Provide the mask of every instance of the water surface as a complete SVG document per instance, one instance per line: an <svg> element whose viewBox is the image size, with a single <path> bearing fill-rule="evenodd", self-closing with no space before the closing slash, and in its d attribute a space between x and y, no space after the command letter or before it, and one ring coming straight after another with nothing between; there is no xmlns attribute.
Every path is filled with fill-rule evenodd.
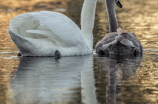
<svg viewBox="0 0 158 104"><path fill-rule="evenodd" d="M10 38L7 32L9 21L15 16L19 14L33 11L46 10L61 12L69 17L80 26L80 16L83 0L35 0L4 0L0 2L0 74L0 102L3 104L158 104L158 60L155 59L155 55L158 54L157 51L145 51L142 57L120 57L99 57L95 55L71 57L63 57L59 60L56 60L52 57L17 57L18 51L14 43L10 41ZM119 26L128 31L135 33L143 45L144 49L153 50L158 50L157 39L158 41L158 4L157 0L121 0L123 6L122 10L116 6L116 10ZM98 0L96 14L96 18L94 28L94 46L108 31L108 24L105 6L105 0Z"/></svg>

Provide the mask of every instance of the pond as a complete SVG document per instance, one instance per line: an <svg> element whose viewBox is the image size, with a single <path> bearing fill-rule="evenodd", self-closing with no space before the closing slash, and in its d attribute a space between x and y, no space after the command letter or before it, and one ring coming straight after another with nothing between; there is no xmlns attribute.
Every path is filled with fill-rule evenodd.
<svg viewBox="0 0 158 104"><path fill-rule="evenodd" d="M8 26L11 19L19 14L33 11L48 10L63 13L69 17L80 26L80 16L83 0L1 0L0 3L0 80L0 100L1 104L158 104L158 61L156 58L158 47L158 40L158 4L157 0L121 0L123 7L122 9L116 7L117 18L120 27L131 32L135 33L140 40L145 50L142 57L103 57L99 57L94 54L93 55L70 57L63 57L57 61L52 57L17 57L18 50L11 40L7 32ZM96 16L93 34L94 34L94 46L108 31L108 24L105 6L105 0L98 0L97 5Z"/></svg>

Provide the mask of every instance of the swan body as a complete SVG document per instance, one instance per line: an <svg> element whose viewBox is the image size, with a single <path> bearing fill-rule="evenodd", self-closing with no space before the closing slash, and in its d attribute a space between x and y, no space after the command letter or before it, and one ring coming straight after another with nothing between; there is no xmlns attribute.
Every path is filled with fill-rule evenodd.
<svg viewBox="0 0 158 104"><path fill-rule="evenodd" d="M101 56L106 55L110 55L108 54L115 55L133 55L137 56L142 54L143 50L142 44L141 43L134 33L128 32L129 31L124 31L120 28L118 28L118 25L115 11L114 2L120 7L122 7L121 2L120 4L119 0L106 0L107 14L108 14L109 26L110 33L106 34L96 45L95 50L96 48L96 53Z"/></svg>
<svg viewBox="0 0 158 104"><path fill-rule="evenodd" d="M112 32L105 35L102 40L97 43L96 46L96 53L98 53L100 55L107 55L111 54L118 55L125 55L130 54L137 55L141 54L143 50L142 45L134 33L129 32L125 31L121 31L123 30L120 28L116 31L118 32Z"/></svg>
<svg viewBox="0 0 158 104"><path fill-rule="evenodd" d="M81 21L83 21L87 20L85 24L81 24L81 31L80 29L73 21L63 14L49 11L31 12L29 13L21 14L13 18L10 23L10 28L8 29L11 39L15 44L23 56L54 56L55 51L57 50L60 52L61 56L66 56L83 55L92 54L93 48L92 49L93 43L93 36L92 31L94 22L90 25L92 26L87 27L87 22L92 21L94 21L95 8L96 4L96 0L85 0L82 11ZM89 18L85 15L87 11L88 11L90 12L88 16L92 17L94 17L89 20L86 19ZM87 28L90 30L85 31L86 29ZM92 10L90 11L89 11L89 7ZM92 3L89 6L88 3ZM84 7L87 6L86 8Z"/></svg>

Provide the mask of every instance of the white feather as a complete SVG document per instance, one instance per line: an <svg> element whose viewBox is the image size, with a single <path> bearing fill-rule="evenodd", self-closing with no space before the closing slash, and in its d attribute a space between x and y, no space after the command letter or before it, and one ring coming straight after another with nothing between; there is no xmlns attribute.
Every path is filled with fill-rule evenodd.
<svg viewBox="0 0 158 104"><path fill-rule="evenodd" d="M61 54L61 56L65 56L80 55L92 54L93 48L92 49L93 42L92 38L87 39L87 35L89 35L89 37L93 37L92 30L87 30L90 31L89 34L83 32L83 34L81 31L79 27L70 19L66 16L60 13L53 12L49 11L42 11L40 12L33 12L29 13L21 14L13 18L10 22L10 28L8 31L11 37L11 38L18 48L21 53L25 56L53 56L55 51L58 50ZM89 10L89 14L88 16L92 16L94 17L95 11L96 0L90 1L92 0L84 0L86 1L83 6L88 5L86 4L91 5L86 9L88 10L83 9L82 11L87 11ZM86 20L87 19L86 15L82 16L83 17L84 17L82 21L88 20L86 21L88 22L94 21L94 18ZM93 26L93 24L91 24L92 26L88 26L90 27L94 27ZM92 4L87 4L90 2ZM94 9L92 10L89 9Z"/></svg>

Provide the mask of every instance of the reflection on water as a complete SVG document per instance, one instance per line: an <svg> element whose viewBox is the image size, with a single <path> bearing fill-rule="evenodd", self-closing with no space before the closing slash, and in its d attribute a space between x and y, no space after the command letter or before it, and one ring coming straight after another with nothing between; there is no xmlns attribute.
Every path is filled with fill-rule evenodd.
<svg viewBox="0 0 158 104"><path fill-rule="evenodd" d="M39 104L52 103L56 104L57 103L61 104L61 103L65 104L69 103L76 104L80 104L81 102L89 104L93 104L90 102L96 102L95 90L94 85L93 68L93 57L91 54L90 56L74 57L66 57L59 59L61 60L56 60L55 61L53 57L29 57L31 58L26 57L20 59L20 63L17 70L15 78L10 82L10 88L12 92L11 102L14 104L35 104L35 103Z"/></svg>
<svg viewBox="0 0 158 104"><path fill-rule="evenodd" d="M89 104L117 104L158 104L158 61L154 59L157 52L144 51L143 58L131 58L121 59L92 56L74 57L69 57L61 58L61 60L55 61L54 58L28 58L20 58L16 57L18 51L14 44L10 40L10 38L7 32L9 22L11 19L19 14L34 11L45 10L49 10L63 13L69 17L80 26L80 13L82 6L83 0L14 0L1 0L0 3L0 74L0 102L3 104L30 104L34 103L41 104L55 104L53 103L62 104L68 104L66 103L78 104L82 103ZM131 32L135 33L143 45L144 49L158 50L157 40L158 40L158 4L157 0L121 0L123 7L122 9L116 7L117 16L120 27ZM108 24L105 7L105 0L98 0L97 6L96 17L94 28L94 46L108 31Z"/></svg>
<svg viewBox="0 0 158 104"><path fill-rule="evenodd" d="M133 103L135 104L139 104L143 101L135 102L134 99L141 99L133 95L134 94L133 92L135 91L126 92L127 89L129 86L136 88L137 90L138 86L131 86L133 84L129 82L131 81L129 80L134 80L136 71L137 71L137 68L140 64L142 57L132 58L118 58L120 57L114 58L108 58L96 57L95 60L95 72L96 86L97 90L96 91L98 94L97 99L98 97L98 102L102 103L103 102L107 104L120 104L118 103L129 104ZM132 99L131 101L131 95L135 97L132 97L133 101ZM126 101L126 99L130 99L129 101ZM104 92L103 90L104 88ZM125 88L126 90L124 90ZM100 77L101 76L103 77ZM101 95L103 96L100 96Z"/></svg>

